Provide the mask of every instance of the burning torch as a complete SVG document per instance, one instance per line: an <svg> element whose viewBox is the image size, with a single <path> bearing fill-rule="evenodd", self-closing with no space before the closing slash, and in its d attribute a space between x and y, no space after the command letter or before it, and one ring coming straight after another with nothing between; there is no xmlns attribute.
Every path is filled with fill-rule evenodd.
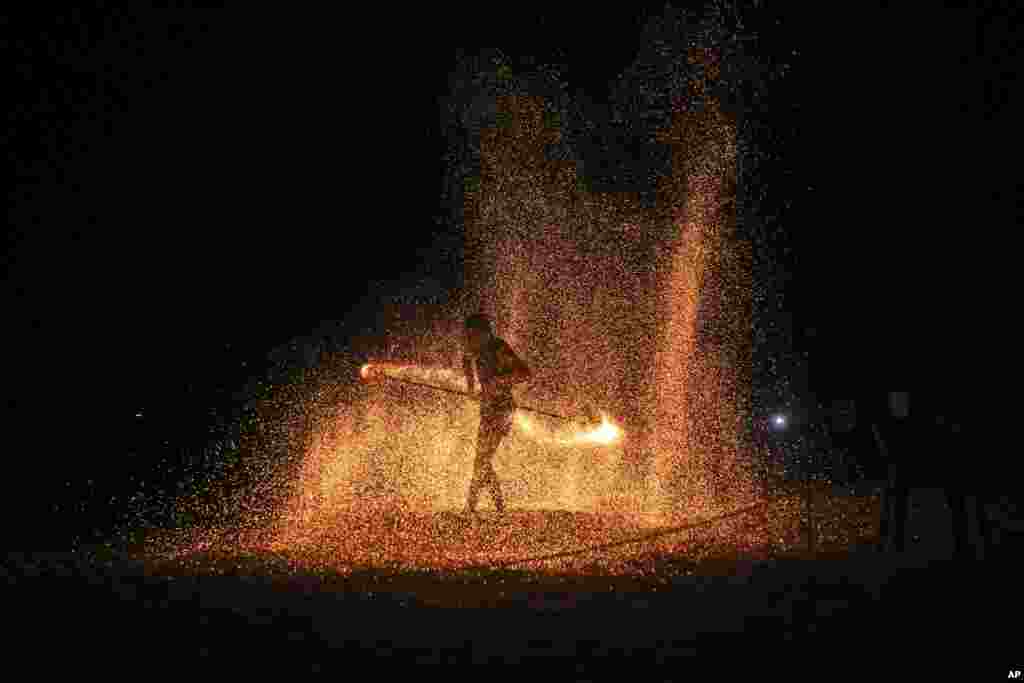
<svg viewBox="0 0 1024 683"><path fill-rule="evenodd" d="M575 418L531 407L517 406L517 410L538 414L572 424L584 424L589 428L585 433L569 439L556 439L561 443L577 443L585 441L607 444L620 440L623 431L611 422L606 416L601 416L591 407L587 407L582 416ZM467 392L418 381L398 376L394 373L416 369L408 366L391 366L374 363L368 363L363 365L360 371L361 378L366 381L381 379L415 386L435 391L453 394L479 401L479 397ZM523 423L524 428L530 432L529 423ZM419 374L431 374L428 369Z"/></svg>

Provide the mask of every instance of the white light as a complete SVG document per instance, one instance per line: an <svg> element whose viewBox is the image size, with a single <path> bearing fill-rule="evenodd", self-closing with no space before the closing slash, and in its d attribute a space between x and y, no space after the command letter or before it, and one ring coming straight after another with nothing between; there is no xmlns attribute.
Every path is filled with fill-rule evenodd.
<svg viewBox="0 0 1024 683"><path fill-rule="evenodd" d="M786 420L785 416L781 415L775 415L772 420L774 426L780 429L786 427Z"/></svg>

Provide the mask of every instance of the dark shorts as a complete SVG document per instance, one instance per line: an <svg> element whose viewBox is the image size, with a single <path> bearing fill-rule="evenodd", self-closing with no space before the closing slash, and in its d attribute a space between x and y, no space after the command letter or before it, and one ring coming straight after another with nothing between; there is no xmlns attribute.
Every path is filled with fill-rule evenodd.
<svg viewBox="0 0 1024 683"><path fill-rule="evenodd" d="M481 402L480 415L482 420L499 420L510 419L516 408L514 401L510 398L503 398L499 399Z"/></svg>
<svg viewBox="0 0 1024 683"><path fill-rule="evenodd" d="M489 406L481 408L478 439L482 441L493 442L499 441L507 435L511 429L513 422L514 406L509 407L510 406ZM488 443L487 446L496 447L497 443Z"/></svg>

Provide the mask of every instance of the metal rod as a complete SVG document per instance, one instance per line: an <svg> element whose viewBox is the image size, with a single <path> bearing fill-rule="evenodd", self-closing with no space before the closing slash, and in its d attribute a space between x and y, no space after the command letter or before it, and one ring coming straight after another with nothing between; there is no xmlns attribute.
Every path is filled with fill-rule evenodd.
<svg viewBox="0 0 1024 683"><path fill-rule="evenodd" d="M433 385L400 378L393 377L388 375L383 375L383 377L389 380L452 394L458 395L478 401L478 398L466 392L440 387ZM543 415L568 422L573 422L574 420L565 416L529 407L516 405L517 409L531 412Z"/></svg>
<svg viewBox="0 0 1024 683"><path fill-rule="evenodd" d="M804 443L805 460L804 464L805 472L805 499L807 522L807 533L808 549L809 555L813 558L815 554L815 530L813 506L813 494L811 464L813 455L810 447Z"/></svg>

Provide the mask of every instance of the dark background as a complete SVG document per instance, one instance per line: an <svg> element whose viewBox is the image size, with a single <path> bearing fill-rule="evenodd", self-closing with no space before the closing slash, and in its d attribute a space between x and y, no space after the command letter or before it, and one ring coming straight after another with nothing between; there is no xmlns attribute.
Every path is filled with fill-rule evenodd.
<svg viewBox="0 0 1024 683"><path fill-rule="evenodd" d="M428 277L445 289L458 287L462 270L453 176L459 137L439 107L460 61L488 49L449 47L468 35L454 29L466 16L363 14L358 19L240 10L90 10L55 15L7 15L5 46L15 73L6 149L17 179L10 192L4 295L9 425L8 486L27 531L47 522L60 529L82 495L98 499L97 482L145 476L162 445L186 432L199 434L248 377L264 371L269 350L332 321L330 345L339 349L374 322L379 299ZM758 302L760 383L772 400L806 401L923 382L941 386L973 372L963 360L987 331L979 319L977 264L1009 217L1014 192L987 181L1010 118L1009 30L1001 10L909 14L778 11L757 7L744 10L745 31L769 72L750 108L758 177L747 219L764 288ZM515 69L536 61L558 63L574 99L604 102L645 41L646 14L631 10L595 10L583 26L574 13L502 17L513 38L548 36L557 47L503 48Z"/></svg>

